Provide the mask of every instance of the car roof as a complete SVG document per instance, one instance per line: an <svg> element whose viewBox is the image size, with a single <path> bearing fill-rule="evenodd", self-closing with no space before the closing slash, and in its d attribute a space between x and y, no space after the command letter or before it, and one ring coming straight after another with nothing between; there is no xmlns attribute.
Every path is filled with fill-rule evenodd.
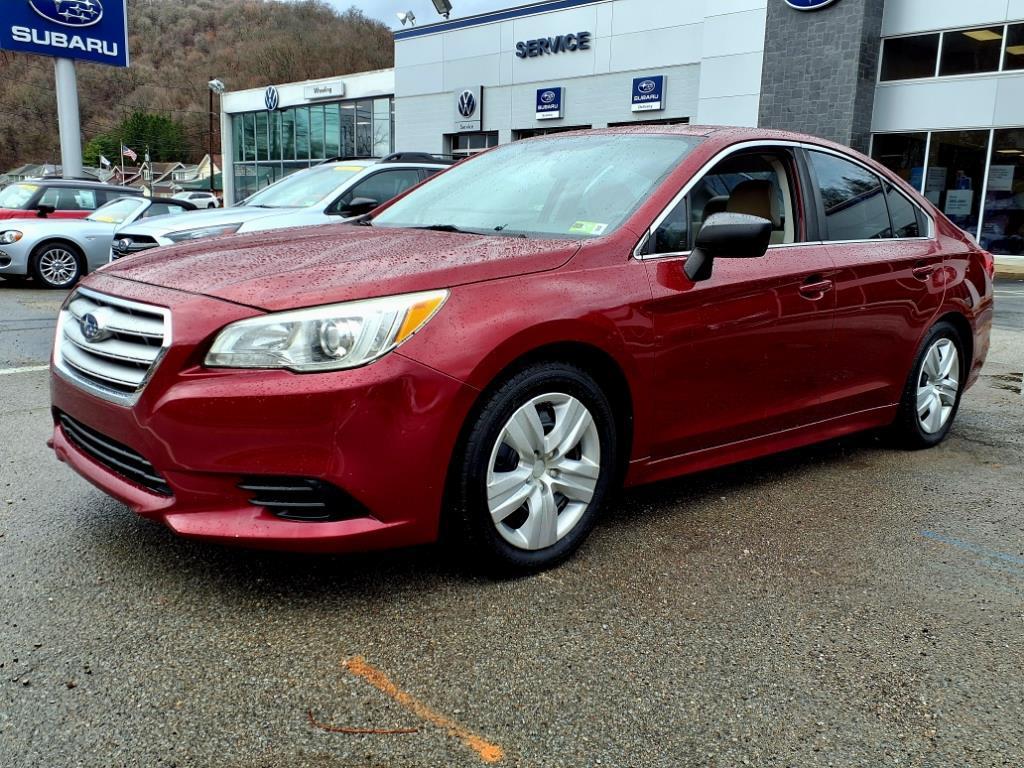
<svg viewBox="0 0 1024 768"><path fill-rule="evenodd" d="M34 178L15 183L30 183L42 186L58 187L85 188L93 188L97 189L123 191L133 195L141 195L142 191L137 188L126 186L112 185L102 182L86 180L64 179L54 179L46 178L38 179Z"/></svg>
<svg viewBox="0 0 1024 768"><path fill-rule="evenodd" d="M686 124L664 125L652 124L648 125L638 124L595 129L584 129L544 135L526 139L528 141L541 141L568 136L616 134L637 135L666 135L687 136L713 140L724 145L750 141L784 141L815 144L849 153L854 150L849 147L812 135L789 131L761 128Z"/></svg>

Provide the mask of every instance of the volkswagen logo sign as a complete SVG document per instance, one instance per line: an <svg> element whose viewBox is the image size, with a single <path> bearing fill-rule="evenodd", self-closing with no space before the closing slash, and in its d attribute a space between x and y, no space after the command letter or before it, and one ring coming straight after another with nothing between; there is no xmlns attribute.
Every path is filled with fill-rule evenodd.
<svg viewBox="0 0 1024 768"><path fill-rule="evenodd" d="M104 13L101 0L28 0L28 4L37 14L51 22L64 26L73 27L88 27L99 23Z"/></svg>
<svg viewBox="0 0 1024 768"><path fill-rule="evenodd" d="M811 11L818 10L832 4L838 0L785 0L786 4L797 10L804 11Z"/></svg>
<svg viewBox="0 0 1024 768"><path fill-rule="evenodd" d="M80 329L85 340L91 343L95 343L103 340L109 337L110 332L102 326L100 319L94 313L86 313L80 320Z"/></svg>
<svg viewBox="0 0 1024 768"><path fill-rule="evenodd" d="M476 98L473 92L467 89L460 94L457 105L459 114L468 119L476 112L477 107Z"/></svg>
<svg viewBox="0 0 1024 768"><path fill-rule="evenodd" d="M657 86L654 80L649 79L645 79L638 84L637 87L640 93L647 94L654 92Z"/></svg>
<svg viewBox="0 0 1024 768"><path fill-rule="evenodd" d="M545 90L541 95L541 99L542 103L546 104L550 104L555 101L556 97L556 93L551 90Z"/></svg>
<svg viewBox="0 0 1024 768"><path fill-rule="evenodd" d="M277 110L280 104L280 97L277 88L273 86L269 86L265 92L265 105L268 111L273 111Z"/></svg>

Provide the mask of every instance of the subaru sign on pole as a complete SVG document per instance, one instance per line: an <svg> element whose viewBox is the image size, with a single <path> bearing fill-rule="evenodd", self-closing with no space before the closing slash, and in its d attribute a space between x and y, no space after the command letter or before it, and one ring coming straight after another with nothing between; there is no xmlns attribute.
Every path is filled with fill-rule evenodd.
<svg viewBox="0 0 1024 768"><path fill-rule="evenodd" d="M633 79L631 111L635 112L664 110L665 106L664 90L665 86L665 75L642 77Z"/></svg>
<svg viewBox="0 0 1024 768"><path fill-rule="evenodd" d="M0 24L0 49L47 56L55 58L55 86L63 175L69 179L83 174L79 108L75 59L118 67L129 67L127 20L127 0L3 0L4 19Z"/></svg>
<svg viewBox="0 0 1024 768"><path fill-rule="evenodd" d="M537 120L554 119L558 119L563 117L563 101L564 89L561 87L550 87L537 90L536 95L535 116Z"/></svg>
<svg viewBox="0 0 1024 768"><path fill-rule="evenodd" d="M8 50L124 67L129 65L127 33L126 0L4 0L4 19L0 32L0 48Z"/></svg>
<svg viewBox="0 0 1024 768"><path fill-rule="evenodd" d="M811 11L821 9L838 1L836 0L785 0L786 4L795 9L803 11Z"/></svg>

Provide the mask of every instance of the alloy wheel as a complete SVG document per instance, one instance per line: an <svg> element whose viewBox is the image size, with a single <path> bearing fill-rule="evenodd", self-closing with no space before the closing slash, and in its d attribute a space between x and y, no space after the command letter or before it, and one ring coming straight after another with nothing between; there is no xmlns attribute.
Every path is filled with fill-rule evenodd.
<svg viewBox="0 0 1024 768"><path fill-rule="evenodd" d="M592 414L577 398L564 394L552 393L535 397L518 409L505 424L491 452L486 481L488 505L493 523L503 539L516 548L533 551L550 547L566 536L581 520L595 494L601 470L601 449L599 433Z"/></svg>
<svg viewBox="0 0 1024 768"><path fill-rule="evenodd" d="M56 247L46 251L39 257L38 268L39 274L44 281L54 286L62 286L69 282L77 275L79 267L75 255L65 248Z"/></svg>
<svg viewBox="0 0 1024 768"><path fill-rule="evenodd" d="M927 351L923 359L918 382L917 397L917 411L920 427L926 434L934 434L940 431L948 422L956 404L960 384L959 357L955 343L951 339L943 337L936 340Z"/></svg>

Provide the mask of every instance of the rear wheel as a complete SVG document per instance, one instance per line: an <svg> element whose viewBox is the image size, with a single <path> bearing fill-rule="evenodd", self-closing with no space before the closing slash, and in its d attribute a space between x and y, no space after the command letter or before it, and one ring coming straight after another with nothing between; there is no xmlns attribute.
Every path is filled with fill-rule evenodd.
<svg viewBox="0 0 1024 768"><path fill-rule="evenodd" d="M522 573L541 570L564 560L582 543L592 528L612 482L617 460L615 423L607 396L586 372L566 363L542 363L523 370L490 395L470 427L468 439L455 467L454 498L465 543L473 560L495 573Z"/></svg>
<svg viewBox="0 0 1024 768"><path fill-rule="evenodd" d="M897 439L906 447L916 449L932 447L942 442L949 433L958 410L966 376L966 359L963 352L963 343L957 330L949 323L941 322L930 330L920 348L904 390L897 419L893 427Z"/></svg>
<svg viewBox="0 0 1024 768"><path fill-rule="evenodd" d="M57 289L71 288L82 276L82 255L75 247L65 243L45 243L36 249L32 257L32 267L33 275L37 282L48 288Z"/></svg>

